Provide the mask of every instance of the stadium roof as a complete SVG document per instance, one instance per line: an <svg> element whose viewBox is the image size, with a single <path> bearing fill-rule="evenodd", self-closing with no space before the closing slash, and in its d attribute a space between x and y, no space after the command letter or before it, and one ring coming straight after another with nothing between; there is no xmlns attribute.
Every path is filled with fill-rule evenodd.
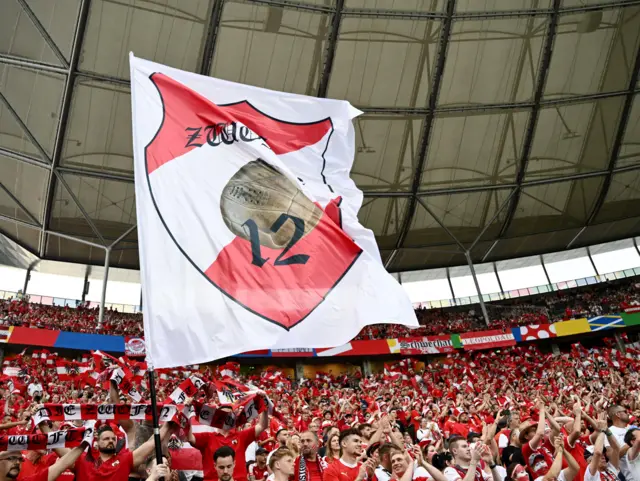
<svg viewBox="0 0 640 481"><path fill-rule="evenodd" d="M352 175L365 194L360 220L375 232L387 267L393 271L465 264L464 250L472 246L471 259L478 262L530 255L640 235L640 0L187 0L4 0L0 20L0 232L42 258L91 264L104 263L104 250L94 245L107 245L124 235L111 254L111 266L138 268L132 153L128 53L190 71L277 90L346 99L366 113L356 120L356 155Z"/></svg>

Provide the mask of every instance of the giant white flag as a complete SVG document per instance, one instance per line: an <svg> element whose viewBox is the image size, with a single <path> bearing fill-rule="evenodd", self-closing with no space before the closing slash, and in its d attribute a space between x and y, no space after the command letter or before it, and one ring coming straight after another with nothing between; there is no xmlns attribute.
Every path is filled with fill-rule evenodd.
<svg viewBox="0 0 640 481"><path fill-rule="evenodd" d="M373 233L359 224L357 214L364 197L349 176L354 156L354 131L351 119L361 113L347 102L277 92L193 74L130 56L136 201L147 356L156 368L200 363L255 349L336 346L350 341L366 324L383 323L418 324L410 302L402 287L383 268Z"/></svg>

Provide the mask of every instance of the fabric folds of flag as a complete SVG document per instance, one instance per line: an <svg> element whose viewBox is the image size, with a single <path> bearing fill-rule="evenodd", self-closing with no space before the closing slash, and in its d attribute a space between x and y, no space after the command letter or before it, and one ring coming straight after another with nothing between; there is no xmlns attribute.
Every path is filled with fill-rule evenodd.
<svg viewBox="0 0 640 481"><path fill-rule="evenodd" d="M148 359L157 368L201 363L248 351L269 348L333 347L345 344L366 325L384 323L418 326L413 308L404 290L382 265L373 233L360 224L357 216L364 196L349 176L355 152L353 120L360 112L347 102L271 91L193 74L130 56L131 70L135 182L144 306L145 339Z"/></svg>

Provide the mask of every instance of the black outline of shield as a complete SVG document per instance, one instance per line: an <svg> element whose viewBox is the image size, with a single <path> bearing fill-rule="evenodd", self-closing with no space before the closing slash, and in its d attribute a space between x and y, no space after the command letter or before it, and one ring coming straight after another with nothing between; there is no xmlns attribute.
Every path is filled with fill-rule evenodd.
<svg viewBox="0 0 640 481"><path fill-rule="evenodd" d="M155 72L148 76L150 80L156 89L160 98L162 105L162 120L157 131L149 142L145 147L144 151L145 173L150 196L155 209L166 231L178 249L194 268L210 283L226 296L250 312L288 331L289 331L307 318L326 298L329 294L342 279L360 257L363 251L361 247L359 252L350 264L317 304L303 317L288 327L248 307L236 299L206 276L204 272L198 267L180 245L168 227L157 205L150 182L147 158L147 150L151 146L162 129L165 119L166 114L165 109L165 102L161 92L153 78L157 74L166 75L159 72ZM221 104L218 106L223 107L245 103L258 113L266 117L285 124L296 125L311 125L329 120L331 125L331 130L324 150L322 154L323 163L321 174L323 181L332 193L334 191L326 181L324 174L326 163L325 155L330 141L334 131L333 123L330 117L316 121L303 123L284 121L271 116L258 109L248 101L245 100L228 104ZM183 85L187 90L189 87Z"/></svg>

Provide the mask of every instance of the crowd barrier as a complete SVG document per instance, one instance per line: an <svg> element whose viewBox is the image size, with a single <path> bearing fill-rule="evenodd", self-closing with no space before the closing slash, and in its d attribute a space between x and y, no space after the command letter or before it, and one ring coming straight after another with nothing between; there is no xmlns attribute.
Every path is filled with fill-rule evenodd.
<svg viewBox="0 0 640 481"><path fill-rule="evenodd" d="M353 341L341 346L329 348L269 349L248 352L235 356L241 358L252 357L271 358L357 356L374 356L394 354L409 355L437 354L453 352L457 349L472 350L489 349L515 345L517 343L560 337L640 325L640 307L629 309L618 315L606 315L558 322L551 324L533 325L510 328L506 330L490 330L448 335ZM18 345L80 350L84 351L95 350L126 354L132 356L144 356L144 340L139 337L129 337L79 333L21 327L0 327L0 344L5 343Z"/></svg>

